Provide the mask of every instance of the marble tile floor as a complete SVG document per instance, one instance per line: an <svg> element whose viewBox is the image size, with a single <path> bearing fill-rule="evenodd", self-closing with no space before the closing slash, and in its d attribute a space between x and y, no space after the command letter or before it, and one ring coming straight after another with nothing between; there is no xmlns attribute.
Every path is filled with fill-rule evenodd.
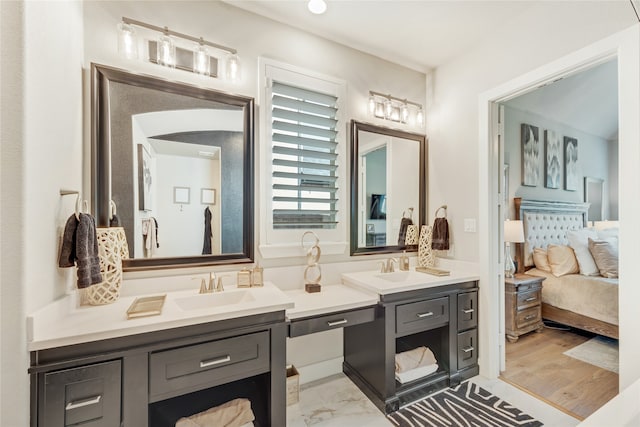
<svg viewBox="0 0 640 427"><path fill-rule="evenodd" d="M299 402L287 407L287 427L305 427L309 426L324 427L387 427L392 425L386 418L344 374L340 374L303 385L299 394ZM487 390L500 397L542 422L545 426L560 427L571 427L579 425L579 420L566 414L520 390L498 379L491 380L478 376L471 380Z"/></svg>

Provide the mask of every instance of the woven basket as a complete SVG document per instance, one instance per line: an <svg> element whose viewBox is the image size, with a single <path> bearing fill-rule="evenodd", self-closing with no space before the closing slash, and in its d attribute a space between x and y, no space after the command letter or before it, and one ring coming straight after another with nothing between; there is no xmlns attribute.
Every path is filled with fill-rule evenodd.
<svg viewBox="0 0 640 427"><path fill-rule="evenodd" d="M432 240L433 230L432 226L427 225L423 225L421 228L418 247L418 265L421 267L433 267L435 263L435 259L433 254L432 245Z"/></svg>
<svg viewBox="0 0 640 427"><path fill-rule="evenodd" d="M129 258L129 251L124 230L122 227L112 227L108 228L97 228L97 234L100 264L100 269L103 279L101 283L93 285L86 289L86 299L89 304L94 305L102 305L112 303L118 299L120 288L122 281L122 259Z"/></svg>

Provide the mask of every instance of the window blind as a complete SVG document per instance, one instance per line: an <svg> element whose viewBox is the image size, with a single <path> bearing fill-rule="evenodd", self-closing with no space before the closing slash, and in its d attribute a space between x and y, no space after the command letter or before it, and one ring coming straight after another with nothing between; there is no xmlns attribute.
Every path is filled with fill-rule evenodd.
<svg viewBox="0 0 640 427"><path fill-rule="evenodd" d="M272 85L272 163L273 225L274 229L318 228L331 229L336 227L337 207L337 144L338 108L336 96L305 89L274 81Z"/></svg>

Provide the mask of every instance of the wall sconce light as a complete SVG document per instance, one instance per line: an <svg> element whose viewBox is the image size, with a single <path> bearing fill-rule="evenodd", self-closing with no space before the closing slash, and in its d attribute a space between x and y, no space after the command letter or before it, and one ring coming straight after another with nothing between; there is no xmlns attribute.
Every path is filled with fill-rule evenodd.
<svg viewBox="0 0 640 427"><path fill-rule="evenodd" d="M223 51L228 52L226 77L236 83L240 77L240 65L236 49L228 47L208 41L202 38L198 38L171 30L166 27L161 27L128 18L122 16L122 22L118 24L118 51L128 59L134 59L138 57L138 46L135 27L144 28L161 33L157 40L148 40L148 61L161 65L212 77L218 77L218 58L210 55L208 47ZM190 49L177 46L175 42L177 38L195 42L194 48Z"/></svg>
<svg viewBox="0 0 640 427"><path fill-rule="evenodd" d="M421 104L373 91L369 91L369 95L367 107L369 114L375 117L402 123L410 123L413 117L415 117L415 125L419 127L424 127L424 116L423 107Z"/></svg>

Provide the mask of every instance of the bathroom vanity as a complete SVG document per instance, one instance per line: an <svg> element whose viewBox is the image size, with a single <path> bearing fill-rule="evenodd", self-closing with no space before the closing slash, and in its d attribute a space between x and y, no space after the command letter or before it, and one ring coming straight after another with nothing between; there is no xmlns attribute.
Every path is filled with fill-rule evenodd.
<svg viewBox="0 0 640 427"><path fill-rule="evenodd" d="M252 300L243 294L244 301L215 307L209 299L219 296L215 294L202 295L180 292L168 296L162 315L158 316L126 320L125 311L132 298L124 298L108 306L71 308L64 316L64 300L30 318L34 339L30 342L31 356L31 426L95 425L100 426L174 426L177 420L240 397L249 399L256 418L255 426L286 425L285 372L287 326L285 312L294 303L272 285L263 288L243 292L257 292ZM205 309L192 304L201 298L210 306ZM234 291L224 291L226 301L233 299ZM192 305L186 309L185 301Z"/></svg>
<svg viewBox="0 0 640 427"><path fill-rule="evenodd" d="M345 283L377 291L381 298L376 308L374 321L344 329L344 372L385 414L398 410L401 405L414 401L427 394L459 383L478 374L478 282L476 276L463 274L453 274L445 279L414 272L398 272L376 275L361 273L343 274ZM437 372L404 384L395 379L395 354L426 345L434 353L438 366Z"/></svg>

